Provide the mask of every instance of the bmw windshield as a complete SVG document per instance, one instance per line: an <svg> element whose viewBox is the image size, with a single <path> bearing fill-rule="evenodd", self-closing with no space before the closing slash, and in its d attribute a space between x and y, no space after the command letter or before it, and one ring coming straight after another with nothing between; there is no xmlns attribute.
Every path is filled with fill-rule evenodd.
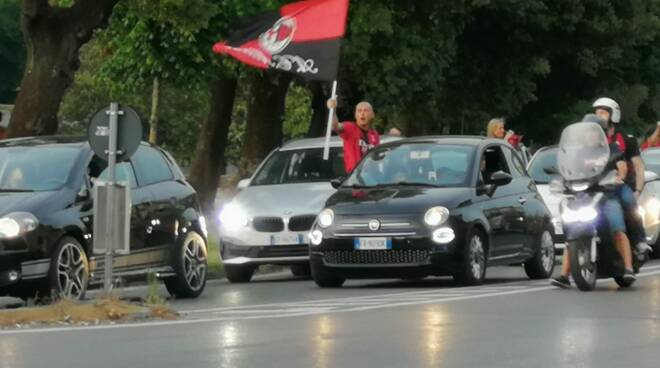
<svg viewBox="0 0 660 368"><path fill-rule="evenodd" d="M71 147L51 146L39 146L35 147L8 147L0 149L0 192L29 192L52 191L57 190L64 186L73 167L79 155L79 149Z"/></svg>
<svg viewBox="0 0 660 368"><path fill-rule="evenodd" d="M433 143L410 143L389 147L379 148L370 152L344 183L343 186L356 187L368 187L394 185L413 185L437 187L458 187L467 186L472 168L474 153L474 147L455 145L444 145Z"/></svg>
<svg viewBox="0 0 660 368"><path fill-rule="evenodd" d="M313 149L287 150L277 152L271 155L256 175L251 185L271 185L312 182L327 182L344 174L343 155L341 148L332 148L330 151L330 159L327 161L323 160L323 148L315 148Z"/></svg>
<svg viewBox="0 0 660 368"><path fill-rule="evenodd" d="M547 171L557 170L557 149L554 148L538 152L531 163L528 171L533 180L538 184L549 184L552 180L556 178L556 175L552 174Z"/></svg>

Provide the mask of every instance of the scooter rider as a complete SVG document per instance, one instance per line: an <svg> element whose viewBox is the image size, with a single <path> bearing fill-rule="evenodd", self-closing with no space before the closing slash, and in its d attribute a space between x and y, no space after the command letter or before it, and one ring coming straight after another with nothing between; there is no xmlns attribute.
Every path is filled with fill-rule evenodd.
<svg viewBox="0 0 660 368"><path fill-rule="evenodd" d="M626 185L621 186L619 193L619 197L630 226L628 233L633 244L635 244L636 253L643 256L645 252L652 251L652 249L646 242L645 232L642 219L638 213L638 207L637 200L644 186L644 164L641 158L639 146L636 139L630 135L624 135L617 131L621 120L621 110L619 104L611 98L602 97L593 102L593 107L597 116L605 122L606 126L606 133L610 144L615 143L624 154L625 159L628 169L628 173L624 181Z"/></svg>
<svg viewBox="0 0 660 368"><path fill-rule="evenodd" d="M606 200L603 206L602 211L608 224L608 228L612 234L615 246L624 261L625 271L623 276L626 281L634 281L635 277L632 265L632 257L629 240L626 234L626 229L623 214L623 210L617 195ZM610 170L617 169L617 174L616 181L622 185L623 181L627 174L627 167L625 161L621 159L623 155L616 144L610 144ZM550 280L551 284L559 287L566 288L570 287L570 253L568 247L563 252L562 269L559 276ZM586 114L582 121L587 122L598 122L599 119L593 114ZM590 137L585 137L588 143ZM605 128L602 124L601 127Z"/></svg>

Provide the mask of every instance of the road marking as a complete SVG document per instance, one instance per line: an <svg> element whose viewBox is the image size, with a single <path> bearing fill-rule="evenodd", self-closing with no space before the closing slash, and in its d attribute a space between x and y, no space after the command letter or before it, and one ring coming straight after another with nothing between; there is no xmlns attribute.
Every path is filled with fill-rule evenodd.
<svg viewBox="0 0 660 368"><path fill-rule="evenodd" d="M58 332L81 332L93 330L108 330L122 328L132 328L170 326L193 324L200 324L229 321L287 318L332 313L355 312L434 303L441 303L523 294L551 290L558 290L557 287L547 285L504 291L495 285L482 294L466 295L459 296L446 294L438 293L424 300L394 302L389 304L355 305L341 304L348 307L344 309L308 307L312 302L308 302L304 306L299 303L289 303L271 304L281 306L297 305L297 310L290 313L285 310L284 312L252 315L254 313L243 313L250 308L256 312L265 305L246 306L245 308L236 308L232 311L228 310L219 312L219 316L204 318L199 318L179 320L120 324L110 325L88 326L53 327L19 330L0 330L0 335L13 335L35 333ZM659 270L637 274L638 278L644 278L660 274L660 266L651 268ZM234 312L240 311L245 315L237 316ZM611 279L605 279L598 282L611 282ZM399 295L407 293L396 293Z"/></svg>

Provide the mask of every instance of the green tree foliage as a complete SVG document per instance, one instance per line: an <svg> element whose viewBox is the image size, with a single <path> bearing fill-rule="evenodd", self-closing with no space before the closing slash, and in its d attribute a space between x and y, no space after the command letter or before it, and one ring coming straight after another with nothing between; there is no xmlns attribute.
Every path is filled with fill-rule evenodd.
<svg viewBox="0 0 660 368"><path fill-rule="evenodd" d="M21 77L25 62L25 50L22 33L20 27L20 8L18 0L0 0L0 103L5 103L12 102L15 96L15 92Z"/></svg>

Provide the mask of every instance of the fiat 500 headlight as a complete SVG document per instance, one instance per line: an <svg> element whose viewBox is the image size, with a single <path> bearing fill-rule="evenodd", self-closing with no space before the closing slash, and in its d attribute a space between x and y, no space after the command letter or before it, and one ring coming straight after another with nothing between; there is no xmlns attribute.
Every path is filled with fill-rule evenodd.
<svg viewBox="0 0 660 368"><path fill-rule="evenodd" d="M327 228L331 226L333 224L334 220L334 212L330 209L325 209L319 214L318 219L318 225L322 228Z"/></svg>
<svg viewBox="0 0 660 368"><path fill-rule="evenodd" d="M425 213L424 218L424 222L429 226L433 227L438 226L444 223L448 220L449 216L449 210L444 207L432 207Z"/></svg>
<svg viewBox="0 0 660 368"><path fill-rule="evenodd" d="M33 214L26 212L14 212L0 218L0 238L5 239L14 238L36 229L38 225L38 220Z"/></svg>

